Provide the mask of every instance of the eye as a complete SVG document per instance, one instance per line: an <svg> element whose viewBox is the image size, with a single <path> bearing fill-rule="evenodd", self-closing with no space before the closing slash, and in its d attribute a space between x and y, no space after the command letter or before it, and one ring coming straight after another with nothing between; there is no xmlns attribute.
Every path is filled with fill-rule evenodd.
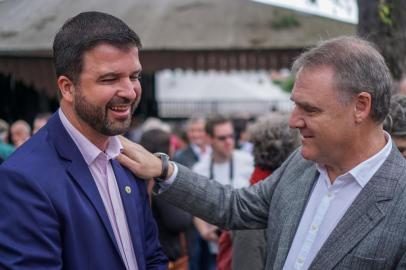
<svg viewBox="0 0 406 270"><path fill-rule="evenodd" d="M103 82L111 82L115 81L115 78L106 78L101 81Z"/></svg>
<svg viewBox="0 0 406 270"><path fill-rule="evenodd" d="M109 84L114 83L117 79L117 77L115 76L107 76L100 78L100 80L99 81L104 84Z"/></svg>
<svg viewBox="0 0 406 270"><path fill-rule="evenodd" d="M141 73L137 73L139 74L135 74L131 76L130 75L130 79L133 81L137 81L141 80L142 76L141 77Z"/></svg>

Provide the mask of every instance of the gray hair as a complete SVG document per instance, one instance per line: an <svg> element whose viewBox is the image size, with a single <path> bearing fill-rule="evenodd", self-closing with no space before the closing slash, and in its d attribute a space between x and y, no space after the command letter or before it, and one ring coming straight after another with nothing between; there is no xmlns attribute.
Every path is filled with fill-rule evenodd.
<svg viewBox="0 0 406 270"><path fill-rule="evenodd" d="M250 134L250 140L253 144L253 153L255 165L263 169L267 169L273 171L279 167L285 160L299 145L298 129L290 129L288 125L288 116L280 114L269 114L258 119L257 122L252 125L249 130Z"/></svg>
<svg viewBox="0 0 406 270"><path fill-rule="evenodd" d="M185 127L188 128L194 124L200 122L202 122L204 126L206 123L206 119L203 117L191 117L193 118L189 118L186 122Z"/></svg>
<svg viewBox="0 0 406 270"><path fill-rule="evenodd" d="M355 95L361 92L366 92L370 94L372 98L371 118L378 123L382 123L389 111L392 83L391 75L383 57L375 48L373 44L360 38L344 36L321 42L315 47L302 54L294 63L292 69L293 73L297 74L301 70L307 68L315 68L323 66L331 67L334 71L335 89L337 92L338 100L343 104L348 104L351 98Z"/></svg>
<svg viewBox="0 0 406 270"><path fill-rule="evenodd" d="M384 125L384 129L389 132L392 136L397 137L406 137L406 96L402 95L394 95L391 101L390 110L389 114L385 120Z"/></svg>

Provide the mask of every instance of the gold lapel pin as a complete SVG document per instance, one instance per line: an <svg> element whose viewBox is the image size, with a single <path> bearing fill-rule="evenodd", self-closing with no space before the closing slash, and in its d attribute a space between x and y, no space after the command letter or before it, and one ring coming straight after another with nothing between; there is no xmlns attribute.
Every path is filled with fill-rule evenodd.
<svg viewBox="0 0 406 270"><path fill-rule="evenodd" d="M127 194L131 194L131 187L130 186L126 186L125 189L125 190Z"/></svg>

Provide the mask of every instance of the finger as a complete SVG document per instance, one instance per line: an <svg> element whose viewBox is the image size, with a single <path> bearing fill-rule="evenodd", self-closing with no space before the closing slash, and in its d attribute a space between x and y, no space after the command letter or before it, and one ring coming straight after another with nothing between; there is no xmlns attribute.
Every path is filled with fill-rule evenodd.
<svg viewBox="0 0 406 270"><path fill-rule="evenodd" d="M138 174L136 173L138 170L137 165L138 165L135 161L131 159L127 156L123 154L120 154L117 158L117 159L120 163L121 164L129 169L135 174Z"/></svg>
<svg viewBox="0 0 406 270"><path fill-rule="evenodd" d="M129 148L131 148L131 141L130 141L126 138L125 137L120 135L121 136L118 136L121 143L123 147L123 152L126 153L128 152Z"/></svg>

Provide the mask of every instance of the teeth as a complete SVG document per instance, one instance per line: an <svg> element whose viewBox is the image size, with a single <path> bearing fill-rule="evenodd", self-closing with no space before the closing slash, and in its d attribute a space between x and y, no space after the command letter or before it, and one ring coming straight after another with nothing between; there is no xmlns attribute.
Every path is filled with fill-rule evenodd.
<svg viewBox="0 0 406 270"><path fill-rule="evenodd" d="M128 106L111 106L110 108L115 111L126 111L128 108Z"/></svg>

